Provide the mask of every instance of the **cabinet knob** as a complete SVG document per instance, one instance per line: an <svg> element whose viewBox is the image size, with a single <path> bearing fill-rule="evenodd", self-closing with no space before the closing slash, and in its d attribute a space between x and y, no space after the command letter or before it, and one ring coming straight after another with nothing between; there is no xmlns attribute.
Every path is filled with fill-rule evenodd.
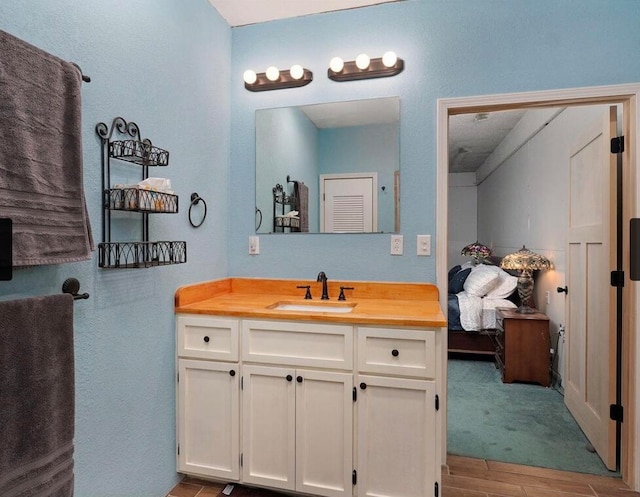
<svg viewBox="0 0 640 497"><path fill-rule="evenodd" d="M367 384L363 382L360 383L360 387L362 390L366 390L367 386Z"/></svg>
<svg viewBox="0 0 640 497"><path fill-rule="evenodd" d="M398 357L399 355L399 351L397 349L393 349L391 353L393 357Z"/></svg>
<svg viewBox="0 0 640 497"><path fill-rule="evenodd" d="M211 340L210 339L209 336L204 336L204 342L207 343Z"/></svg>
<svg viewBox="0 0 640 497"><path fill-rule="evenodd" d="M293 378L292 375L291 376L290 374L286 376L286 380L289 382L291 382Z"/></svg>
<svg viewBox="0 0 640 497"><path fill-rule="evenodd" d="M297 376L296 380L297 380L298 383L302 383L303 381L303 377L301 376Z"/></svg>
<svg viewBox="0 0 640 497"><path fill-rule="evenodd" d="M233 369L229 371L229 375L232 377L234 377L236 374L235 369L234 371Z"/></svg>

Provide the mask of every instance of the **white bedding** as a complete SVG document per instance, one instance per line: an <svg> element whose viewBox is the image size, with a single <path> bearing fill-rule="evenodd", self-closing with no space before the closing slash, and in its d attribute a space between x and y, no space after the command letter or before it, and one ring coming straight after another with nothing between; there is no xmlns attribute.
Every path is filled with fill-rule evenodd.
<svg viewBox="0 0 640 497"><path fill-rule="evenodd" d="M513 308L518 307L512 302L505 299L493 299L486 297L481 298L467 293L464 291L457 294L460 312L460 322L465 331L477 331L496 328L496 307L506 307Z"/></svg>

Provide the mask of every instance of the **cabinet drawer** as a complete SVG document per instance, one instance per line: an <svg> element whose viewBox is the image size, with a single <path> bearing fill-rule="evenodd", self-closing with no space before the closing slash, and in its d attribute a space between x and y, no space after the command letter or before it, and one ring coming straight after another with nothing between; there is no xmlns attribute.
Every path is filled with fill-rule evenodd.
<svg viewBox="0 0 640 497"><path fill-rule="evenodd" d="M206 316L195 316L179 315L176 322L177 330L177 352L180 357L184 357L228 361L239 361L239 321L235 319L222 318Z"/></svg>
<svg viewBox="0 0 640 497"><path fill-rule="evenodd" d="M436 332L432 330L414 330L386 328L358 327L357 332L358 350L358 371L363 372L378 373L426 378L434 378L436 374Z"/></svg>
<svg viewBox="0 0 640 497"><path fill-rule="evenodd" d="M246 361L271 364L318 367L342 369L353 369L353 327L346 325L313 324L283 321L242 320L242 359Z"/></svg>

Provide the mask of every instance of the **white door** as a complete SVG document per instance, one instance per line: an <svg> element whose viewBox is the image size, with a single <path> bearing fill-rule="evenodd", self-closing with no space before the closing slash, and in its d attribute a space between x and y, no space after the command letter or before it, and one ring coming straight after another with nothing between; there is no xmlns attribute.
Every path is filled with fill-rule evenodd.
<svg viewBox="0 0 640 497"><path fill-rule="evenodd" d="M243 482L295 491L295 370L290 368L243 366Z"/></svg>
<svg viewBox="0 0 640 497"><path fill-rule="evenodd" d="M352 452L353 400L352 396L353 374L297 370L296 377L296 491L314 495L332 497L352 495Z"/></svg>
<svg viewBox="0 0 640 497"><path fill-rule="evenodd" d="M239 377L237 364L180 359L178 365L179 371L178 394L178 438L179 444L178 471L231 480L239 480Z"/></svg>
<svg viewBox="0 0 640 497"><path fill-rule="evenodd" d="M320 213L321 232L336 233L368 232L377 231L377 173L364 173L360 174L346 174L320 175L320 196L321 200Z"/></svg>
<svg viewBox="0 0 640 497"><path fill-rule="evenodd" d="M615 422L609 419L609 405L615 403L615 335L615 290L610 284L610 273L615 267L615 177L616 169L615 156L610 153L610 139L616 131L616 107L611 107L592 131L584 135L572 149L569 164L569 219L567 261L567 304L566 361L564 379L566 405L608 468L616 469L615 435Z"/></svg>
<svg viewBox="0 0 640 497"><path fill-rule="evenodd" d="M358 497L433 497L436 481L436 431L435 382L429 381L359 375L358 381Z"/></svg>

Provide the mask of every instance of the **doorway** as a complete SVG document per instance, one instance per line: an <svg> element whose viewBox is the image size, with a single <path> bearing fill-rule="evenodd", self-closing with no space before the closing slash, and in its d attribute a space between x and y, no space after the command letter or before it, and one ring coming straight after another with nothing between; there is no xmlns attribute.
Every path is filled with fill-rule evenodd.
<svg viewBox="0 0 640 497"><path fill-rule="evenodd" d="M447 233L448 227L448 168L449 164L448 143L448 120L451 115L523 108L533 108L598 104L621 102L624 108L624 127L628 137L625 158L627 166L623 171L624 177L622 184L626 186L623 207L623 226L626 234L630 218L637 217L635 195L636 167L638 160L634 139L638 128L638 97L640 93L640 84L580 89L440 100L438 108L438 183L437 244L436 249L438 257L437 281L440 292L442 308L446 309L447 277L447 261L448 239ZM635 395L635 360L637 343L633 338L638 325L635 314L638 298L634 283L628 283L623 296L623 309L627 309L624 315L622 337L624 346L621 361L623 365L622 392L622 403L625 409L625 422L622 426L622 449L620 469L624 480L633 488L637 488L637 450L634 433L638 422L634 408ZM625 251L623 266L628 272L629 262L629 252ZM446 428L443 432L443 459L446 459ZM443 377L446 377L446 347L444 347L444 366ZM446 427L446 412L442 422ZM446 393L446 383L442 388ZM627 241L629 236L622 236Z"/></svg>

